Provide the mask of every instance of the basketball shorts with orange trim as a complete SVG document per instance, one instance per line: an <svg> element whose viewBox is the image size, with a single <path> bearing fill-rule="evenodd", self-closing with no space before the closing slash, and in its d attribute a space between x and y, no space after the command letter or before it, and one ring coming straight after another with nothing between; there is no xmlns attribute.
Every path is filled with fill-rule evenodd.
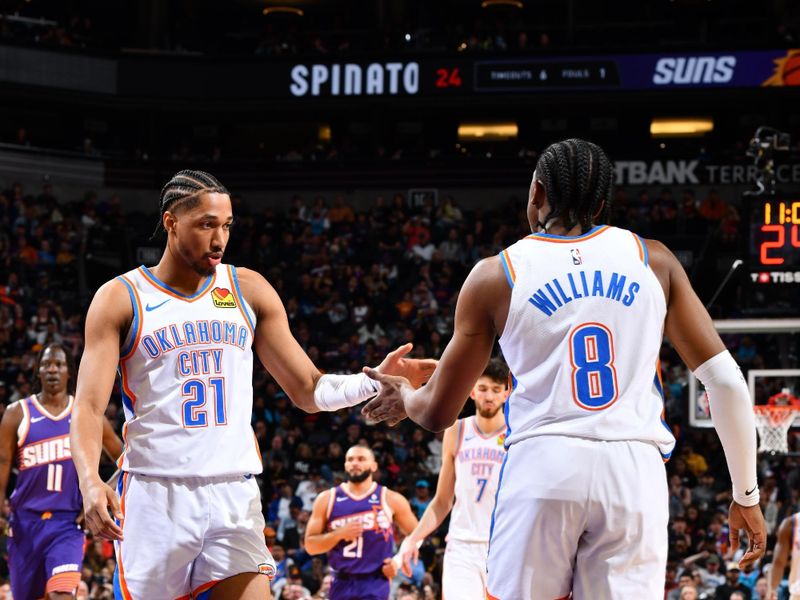
<svg viewBox="0 0 800 600"><path fill-rule="evenodd" d="M184 598L195 597L218 582L241 573L261 573L271 578L275 571L274 561L266 547L263 531L265 524L261 509L260 491L254 477L166 478L126 473L120 477L118 487L123 515L123 541L115 543L118 566L115 575L115 597L119 599Z"/></svg>
<svg viewBox="0 0 800 600"><path fill-rule="evenodd" d="M668 490L663 460L656 446L644 442L624 441L601 441L562 436L539 436L520 441L510 447L501 475L488 556L488 593L499 600L551 600L572 594L573 600L663 599L668 543Z"/></svg>
<svg viewBox="0 0 800 600"><path fill-rule="evenodd" d="M486 580L486 568L488 549L488 543L482 542L470 542L455 540L448 540L445 551L442 578L442 594L444 600L485 600Z"/></svg>
<svg viewBox="0 0 800 600"><path fill-rule="evenodd" d="M43 598L48 591L70 593L78 588L83 557L83 548L85 537L83 530L76 522L77 513L70 511L48 513L44 519L41 514L23 512L12 512L10 519L10 536L8 540L8 563L13 598Z"/></svg>

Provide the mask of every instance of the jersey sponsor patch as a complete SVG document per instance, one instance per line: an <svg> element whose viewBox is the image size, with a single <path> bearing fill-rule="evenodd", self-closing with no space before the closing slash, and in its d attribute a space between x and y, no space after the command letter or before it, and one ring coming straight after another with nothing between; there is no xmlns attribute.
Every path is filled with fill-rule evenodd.
<svg viewBox="0 0 800 600"><path fill-rule="evenodd" d="M228 289L218 287L211 291L211 295L214 305L218 308L236 308L237 305L233 294Z"/></svg>
<svg viewBox="0 0 800 600"><path fill-rule="evenodd" d="M259 574L266 574L271 581L274 577L276 572L273 564L267 563L262 563L257 566Z"/></svg>

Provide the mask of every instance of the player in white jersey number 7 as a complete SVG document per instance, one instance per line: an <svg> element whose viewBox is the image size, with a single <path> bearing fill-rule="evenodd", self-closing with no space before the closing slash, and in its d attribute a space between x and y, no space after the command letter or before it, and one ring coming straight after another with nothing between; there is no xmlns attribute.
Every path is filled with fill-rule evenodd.
<svg viewBox="0 0 800 600"><path fill-rule="evenodd" d="M161 190L159 227L166 232L167 244L160 262L154 268L138 267L100 287L87 313L85 352L81 364L71 431L72 450L83 494L86 522L94 534L114 540L117 557L116 598L164 598L261 599L269 597L269 580L275 566L265 544L259 490L253 475L263 471L251 425L253 351L295 404L306 412L333 411L361 403L374 395L380 387L365 375L322 375L292 336L285 310L277 293L260 274L221 263L234 217L229 193L212 175L199 171L182 171ZM120 463L121 473L116 492L98 478L97 468L101 447L103 415L118 371L126 420L124 429L125 449ZM401 375L420 385L431 375L436 361L405 359L410 343L389 354L376 370L386 374Z"/></svg>
<svg viewBox="0 0 800 600"><path fill-rule="evenodd" d="M664 332L709 393L712 417L724 449L734 489L729 518L732 546L737 549L742 528L747 531L748 547L740 563L751 563L764 554L766 537L756 478L756 438L751 402L740 370L721 340L679 262L661 242L640 239L634 232L603 225L612 193L613 166L601 148L586 141L573 139L550 145L540 156L531 183L526 215L533 233L473 268L459 293L453 336L428 384L417 391L404 379L367 370L384 388L362 411L372 420L410 418L428 429L439 430L452 424L486 363L496 336L516 383L507 403L507 453L499 486L488 555L488 596L505 600L535 598L663 598L667 545L668 493L662 460L668 459L675 441L663 418L663 400L658 358Z"/></svg>

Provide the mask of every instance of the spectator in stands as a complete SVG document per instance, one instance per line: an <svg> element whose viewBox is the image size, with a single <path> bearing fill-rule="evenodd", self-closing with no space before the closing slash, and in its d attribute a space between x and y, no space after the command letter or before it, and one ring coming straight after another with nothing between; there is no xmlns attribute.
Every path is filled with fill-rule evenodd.
<svg viewBox="0 0 800 600"><path fill-rule="evenodd" d="M424 479L420 479L416 481L415 488L415 496L410 500L411 508L415 511L417 518L421 518L425 510L430 503L431 499L430 494L430 485L428 481Z"/></svg>
<svg viewBox="0 0 800 600"><path fill-rule="evenodd" d="M727 205L720 196L717 190L712 189L700 205L699 212L702 217L708 221L712 221L717 222L721 221L726 214L727 210Z"/></svg>
<svg viewBox="0 0 800 600"><path fill-rule="evenodd" d="M748 587L739 582L740 570L737 562L729 562L727 566L725 583L717 587L715 594L715 600L730 600L736 597L732 595L739 592L742 596L741 600L751 600L752 593Z"/></svg>

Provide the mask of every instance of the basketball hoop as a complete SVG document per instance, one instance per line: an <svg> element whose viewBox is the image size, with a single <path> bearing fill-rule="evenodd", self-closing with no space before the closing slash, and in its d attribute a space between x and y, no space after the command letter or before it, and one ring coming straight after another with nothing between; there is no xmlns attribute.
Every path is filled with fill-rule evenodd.
<svg viewBox="0 0 800 600"><path fill-rule="evenodd" d="M800 411L800 407L790 404L788 405L760 405L754 406L756 425L760 440L759 452L765 452L786 454L789 450L788 445L788 431Z"/></svg>

